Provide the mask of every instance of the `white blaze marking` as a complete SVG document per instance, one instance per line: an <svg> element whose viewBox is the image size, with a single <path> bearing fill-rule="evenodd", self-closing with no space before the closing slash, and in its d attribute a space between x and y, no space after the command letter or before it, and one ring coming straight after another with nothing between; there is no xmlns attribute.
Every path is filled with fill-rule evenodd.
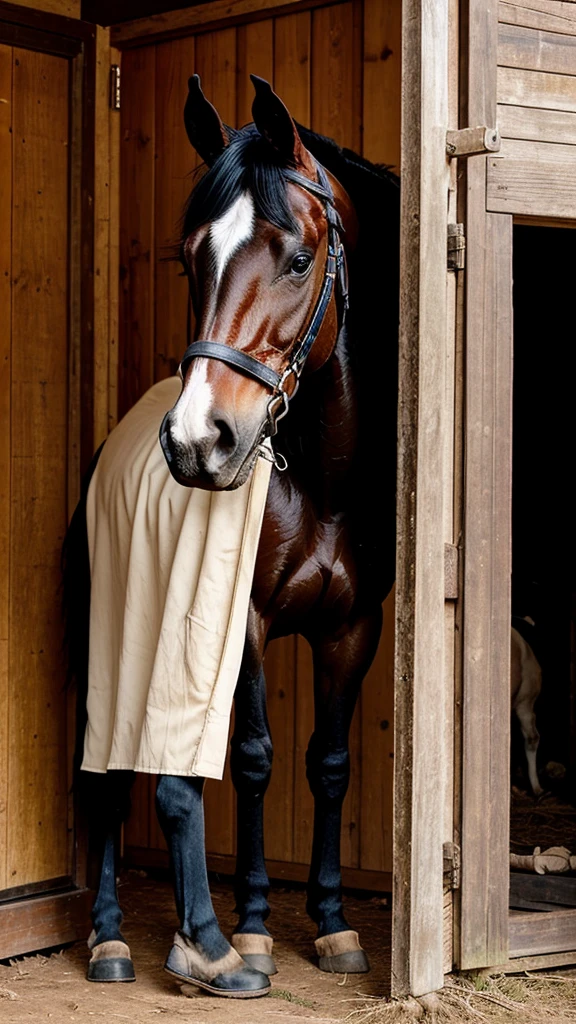
<svg viewBox="0 0 576 1024"><path fill-rule="evenodd" d="M219 284L228 261L241 244L249 239L252 233L254 222L254 207L250 193L246 190L226 212L223 216L212 224L210 230L210 246L216 261L217 284Z"/></svg>
<svg viewBox="0 0 576 1024"><path fill-rule="evenodd" d="M208 414L212 406L213 396L212 388L207 380L207 372L208 360L204 358L196 358L189 374L185 388L175 407L172 419L171 429L174 440L182 444L197 442L209 434Z"/></svg>

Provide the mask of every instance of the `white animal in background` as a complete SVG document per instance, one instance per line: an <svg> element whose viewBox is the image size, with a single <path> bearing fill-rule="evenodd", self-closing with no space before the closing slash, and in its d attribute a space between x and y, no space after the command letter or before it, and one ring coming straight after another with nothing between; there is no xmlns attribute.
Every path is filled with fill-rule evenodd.
<svg viewBox="0 0 576 1024"><path fill-rule="evenodd" d="M543 792L537 775L536 758L540 738L536 725L536 718L533 706L540 693L542 677L540 665L531 647L515 628L511 628L511 705L518 718L524 740L524 746L528 767L528 774L531 787L535 796L540 796Z"/></svg>

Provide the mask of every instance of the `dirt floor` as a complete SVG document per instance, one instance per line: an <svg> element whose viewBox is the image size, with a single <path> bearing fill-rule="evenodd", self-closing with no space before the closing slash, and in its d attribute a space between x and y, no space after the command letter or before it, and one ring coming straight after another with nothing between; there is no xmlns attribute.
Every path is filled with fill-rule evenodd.
<svg viewBox="0 0 576 1024"><path fill-rule="evenodd" d="M162 968L177 923L170 884L131 870L121 878L120 899L125 915L124 933L132 951L137 978L133 984L98 984L85 981L88 952L83 942L59 951L23 957L0 965L0 1024L17 1024L52 1020L56 1024L129 1021L133 1024L148 1024L160 1018L167 1022L187 1021L191 1024L257 1024L285 1020L294 1024L307 1020L337 1022L385 991L386 966L389 961L390 911L387 901L376 897L346 897L346 910L351 926L358 930L373 967L369 975L343 976L322 974L314 964L314 927L305 911L305 893L300 889L273 888L270 898L272 912L268 925L275 938L275 957L278 968L269 997L245 1001L214 998L188 986L187 996ZM235 922L232 891L228 884L213 884L214 907L225 934L231 934Z"/></svg>

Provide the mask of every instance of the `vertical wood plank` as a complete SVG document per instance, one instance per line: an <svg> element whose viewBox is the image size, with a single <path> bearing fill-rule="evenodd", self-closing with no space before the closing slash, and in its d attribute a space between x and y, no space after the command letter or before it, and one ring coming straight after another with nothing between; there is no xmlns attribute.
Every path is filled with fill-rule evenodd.
<svg viewBox="0 0 576 1024"><path fill-rule="evenodd" d="M445 780L444 687L444 435L446 316L446 227L449 175L445 151L445 135L448 119L448 0L429 5L416 0L405 0L403 7L403 63L402 104L401 282L400 307L398 533L396 596L395 703L394 870L392 961L392 993L420 995L443 986L443 902L442 853Z"/></svg>
<svg viewBox="0 0 576 1024"><path fill-rule="evenodd" d="M274 747L273 781L266 804L266 854L278 845L274 836L275 818L274 800L284 786L288 794L282 806L287 813L289 798L292 804L291 822L284 821L285 836L291 859L305 863L309 860L311 848L313 804L306 780L304 757L314 720L312 671L310 654L307 643L299 637L275 641L275 658L284 668L284 681L277 682L272 672L267 673L267 689L269 697L269 716ZM310 125L310 82L311 20L308 12L274 19L273 36L274 53L273 86L296 120L305 125ZM287 695L279 699L280 690Z"/></svg>
<svg viewBox="0 0 576 1024"><path fill-rule="evenodd" d="M294 773L302 768L294 763L294 730L296 638L292 636L278 640L270 644L264 660L264 669L266 676L267 706L274 751L272 775L265 803L265 847L266 857L275 860L293 860Z"/></svg>
<svg viewBox="0 0 576 1024"><path fill-rule="evenodd" d="M363 869L383 871L392 871L392 818L394 738L393 705L394 683L393 655L394 649L394 590L383 605L383 630L378 650L373 664L363 683L361 710L361 741L360 760L361 782L360 839L360 855L359 866Z"/></svg>
<svg viewBox="0 0 576 1024"><path fill-rule="evenodd" d="M363 101L363 155L369 160L391 165L398 174L400 163L400 112L401 90L401 33L402 5L401 0L390 0L386 3L376 0L364 0Z"/></svg>
<svg viewBox="0 0 576 1024"><path fill-rule="evenodd" d="M239 26L237 30L237 126L240 127L252 121L251 109L254 96L254 90L249 75L254 74L272 83L274 70L273 27L272 18Z"/></svg>
<svg viewBox="0 0 576 1024"><path fill-rule="evenodd" d="M109 325L110 291L115 278L111 281L109 276L111 179L110 174L110 119L116 115L110 109L109 94L110 66L109 30L97 25L96 32L95 132L95 174L94 207L95 232L94 241L94 383L93 404L94 426L94 449L98 447L108 434Z"/></svg>
<svg viewBox="0 0 576 1024"><path fill-rule="evenodd" d="M121 118L121 188L122 200L120 234L120 249L121 269L119 414L123 415L153 383L154 352L154 138L155 50L153 46L127 51L123 56L123 73L124 79Z"/></svg>
<svg viewBox="0 0 576 1024"><path fill-rule="evenodd" d="M12 235L11 224L12 189L12 48L0 45L0 308L2 312L0 318L0 890L6 888L8 827L7 805L8 799L8 747L9 725L8 713L9 679L8 647L9 635L11 472L10 459L11 433L11 284L12 271L11 250Z"/></svg>
<svg viewBox="0 0 576 1024"><path fill-rule="evenodd" d="M196 155L190 144L184 126L183 111L188 91L188 79L193 72L195 61L194 37L190 37L165 43L156 47L156 113L155 160L155 381L175 374L187 344L186 336L188 293L188 279L181 276L182 266L173 258L179 242L179 228L185 202L192 188L191 171L196 163Z"/></svg>
<svg viewBox="0 0 576 1024"><path fill-rule="evenodd" d="M392 871L392 809L394 718L394 596L393 592L384 604L384 620L383 631L375 662L363 686L362 695L361 747L362 751L361 829L360 867ZM373 162L391 165L398 173L400 161L401 39L401 0L392 0L384 5L375 0L364 0L363 62L362 155Z"/></svg>
<svg viewBox="0 0 576 1024"><path fill-rule="evenodd" d="M308 11L281 17L274 19L274 89L289 109L294 119L308 127L310 123L310 48L311 19Z"/></svg>
<svg viewBox="0 0 576 1024"><path fill-rule="evenodd" d="M468 262L466 362L466 446L468 470L465 479L465 519L463 721L462 863L460 964L463 968L489 966L506 960L508 952L510 686L509 681L509 651L511 532L512 266L512 217L504 215L485 215L483 182L475 181L476 202L468 204L468 238L474 241ZM483 168L468 169L469 177L483 174Z"/></svg>
<svg viewBox="0 0 576 1024"><path fill-rule="evenodd" d="M119 319L120 279L120 161L121 139L121 120L119 112L110 112L109 121L109 184L110 188L109 207L109 264L108 268L109 286L108 335L109 339L108 362L108 430L113 429L118 419L118 391ZM110 63L121 67L121 52L115 48L110 48Z"/></svg>
<svg viewBox="0 0 576 1024"><path fill-rule="evenodd" d="M136 773L134 785L132 790L131 799L132 808L129 818L124 827L124 845L138 847L149 847L150 843L150 830L149 819L152 812L151 805L151 795L150 776L143 773Z"/></svg>
<svg viewBox="0 0 576 1024"><path fill-rule="evenodd" d="M361 152L361 120L362 112L360 55L361 45L361 29L358 5L349 2L314 10L311 14L311 129L332 138L339 144ZM344 866L359 867L361 817L361 709L362 697L359 697L350 732L351 777L348 792L343 806L341 840L341 859Z"/></svg>
<svg viewBox="0 0 576 1024"><path fill-rule="evenodd" d="M200 75L205 95L216 108L225 123L234 126L236 121L236 28L228 28L196 37L195 70ZM223 781L207 780L205 790L206 850L210 853L230 854L235 852L235 797L231 780L229 759L228 757Z"/></svg>
<svg viewBox="0 0 576 1024"><path fill-rule="evenodd" d="M509 817L509 754L510 750L509 657L511 523L512 270L511 265L512 217L486 213L486 160L485 156L467 165L467 215L465 431L464 524L465 561L464 566L463 677L462 868L460 938L460 967L483 967L505 962L508 956ZM468 71L467 112L468 124L496 124L497 56L497 10L479 0L469 0L467 36Z"/></svg>
<svg viewBox="0 0 576 1024"><path fill-rule="evenodd" d="M11 886L68 874L67 836L66 698L61 654L62 632L60 612L60 552L67 521L67 480L68 252L69 66L67 60L25 50L14 50L13 250L12 449L12 519L11 523L9 755L8 817L11 824L7 882Z"/></svg>

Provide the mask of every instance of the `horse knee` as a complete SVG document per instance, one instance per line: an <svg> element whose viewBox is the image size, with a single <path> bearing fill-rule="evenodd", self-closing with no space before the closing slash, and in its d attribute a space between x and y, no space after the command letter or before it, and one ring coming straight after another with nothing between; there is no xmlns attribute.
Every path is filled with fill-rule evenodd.
<svg viewBox="0 0 576 1024"><path fill-rule="evenodd" d="M350 773L350 758L348 749L344 747L328 749L323 749L313 735L306 756L307 776L312 793L314 797L333 802L339 802L343 800L348 788Z"/></svg>
<svg viewBox="0 0 576 1024"><path fill-rule="evenodd" d="M181 776L160 775L158 782L155 800L159 818L167 822L175 822L188 816L197 803L201 792L202 780L197 778Z"/></svg>
<svg viewBox="0 0 576 1024"><path fill-rule="evenodd" d="M270 737L266 735L255 735L240 739L233 737L231 745L231 771L234 784L237 789L249 789L254 796L263 796L269 784L272 766L273 749Z"/></svg>

